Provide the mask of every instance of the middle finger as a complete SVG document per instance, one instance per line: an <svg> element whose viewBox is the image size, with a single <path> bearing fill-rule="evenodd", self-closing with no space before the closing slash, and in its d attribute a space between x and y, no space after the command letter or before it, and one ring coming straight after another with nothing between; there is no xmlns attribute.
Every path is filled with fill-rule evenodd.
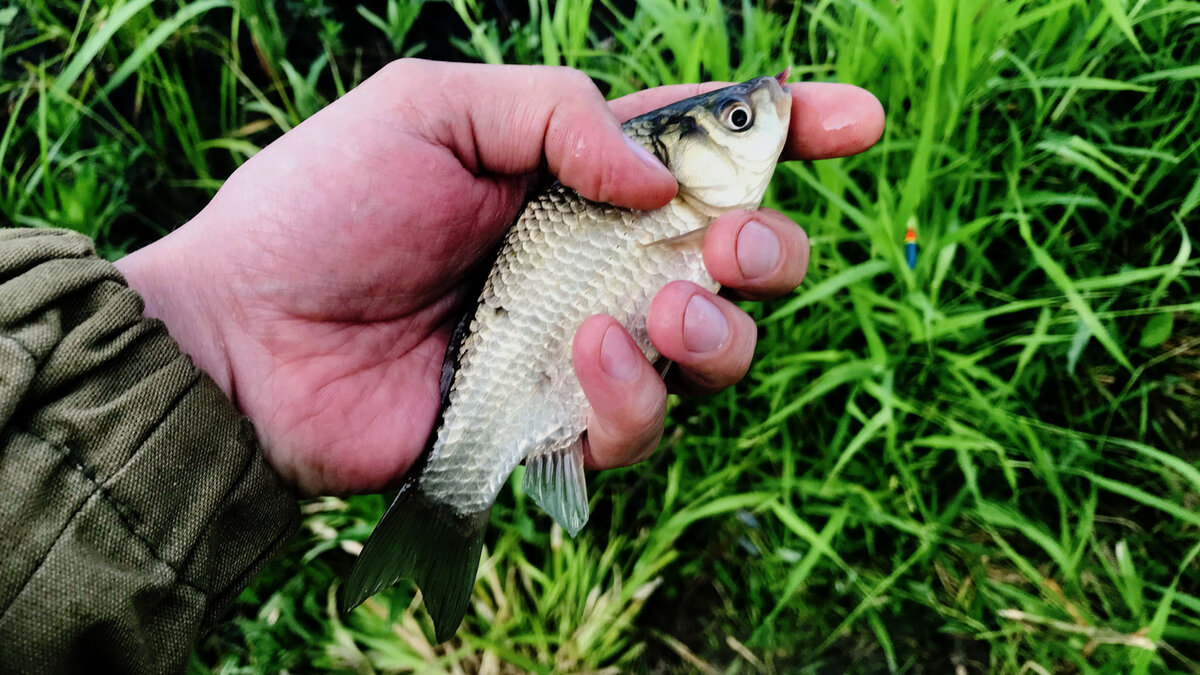
<svg viewBox="0 0 1200 675"><path fill-rule="evenodd" d="M780 212L769 209L760 209L752 211L743 210L726 213L714 221L706 232L703 247L703 257L706 268L717 282L747 299L763 299L775 297L791 292L803 281L809 262L809 243L806 233L795 223Z"/></svg>

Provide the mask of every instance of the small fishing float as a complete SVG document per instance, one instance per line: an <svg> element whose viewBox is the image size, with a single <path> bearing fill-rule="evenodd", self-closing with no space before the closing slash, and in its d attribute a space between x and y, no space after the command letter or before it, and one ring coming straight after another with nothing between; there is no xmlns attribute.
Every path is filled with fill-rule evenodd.
<svg viewBox="0 0 1200 675"><path fill-rule="evenodd" d="M918 249L916 241L916 233L914 225L911 221L908 225L904 239L905 245L905 253L907 265L910 270L915 269L917 261L917 255Z"/></svg>

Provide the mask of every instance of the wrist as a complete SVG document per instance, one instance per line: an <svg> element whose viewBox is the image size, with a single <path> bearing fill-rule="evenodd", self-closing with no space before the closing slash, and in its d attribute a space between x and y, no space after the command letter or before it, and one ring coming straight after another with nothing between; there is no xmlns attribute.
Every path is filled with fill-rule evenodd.
<svg viewBox="0 0 1200 675"><path fill-rule="evenodd" d="M189 240L194 224L190 223L171 234L116 261L115 265L125 278L128 285L141 296L145 304L144 316L162 321L171 336L197 367L206 372L227 396L233 399L233 380L226 342L221 331L221 316L215 312L210 297L220 274L201 263L204 258L203 249Z"/></svg>

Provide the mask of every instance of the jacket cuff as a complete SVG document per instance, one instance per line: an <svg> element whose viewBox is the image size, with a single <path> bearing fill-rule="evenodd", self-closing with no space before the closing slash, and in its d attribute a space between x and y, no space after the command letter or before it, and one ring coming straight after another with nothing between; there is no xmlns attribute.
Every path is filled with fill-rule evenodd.
<svg viewBox="0 0 1200 675"><path fill-rule="evenodd" d="M202 629L214 621L299 524L298 504L263 459L252 428L213 381L183 354L160 322L142 317L143 303L111 264L96 257L89 239L71 232L54 230L0 229L0 645L0 670L35 672L181 671Z"/></svg>

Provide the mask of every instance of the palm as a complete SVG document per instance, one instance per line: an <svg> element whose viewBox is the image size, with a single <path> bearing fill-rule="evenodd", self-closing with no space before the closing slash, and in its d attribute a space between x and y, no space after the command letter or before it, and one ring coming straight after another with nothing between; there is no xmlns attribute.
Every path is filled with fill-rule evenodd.
<svg viewBox="0 0 1200 675"><path fill-rule="evenodd" d="M275 194L265 208L240 209L243 221L260 223L237 248L255 258L260 251L285 252L263 259L238 261L233 287L245 315L240 327L250 339L234 354L236 399L246 414L256 421L273 466L305 492L339 492L381 488L388 477L401 476L422 450L436 415L441 358L475 264L491 249L520 206L527 177L474 176L451 151L393 135L398 145L364 157L345 157L358 166L346 172L339 161L328 161L337 148L352 146L359 130L345 137L321 137L326 152L318 172L281 181L277 170L263 176L256 168L290 163L311 168L314 139L304 138L303 127L255 159L231 185L233 194L221 194L214 206L273 189ZM387 157L406 157L404 164L388 162Z"/></svg>

